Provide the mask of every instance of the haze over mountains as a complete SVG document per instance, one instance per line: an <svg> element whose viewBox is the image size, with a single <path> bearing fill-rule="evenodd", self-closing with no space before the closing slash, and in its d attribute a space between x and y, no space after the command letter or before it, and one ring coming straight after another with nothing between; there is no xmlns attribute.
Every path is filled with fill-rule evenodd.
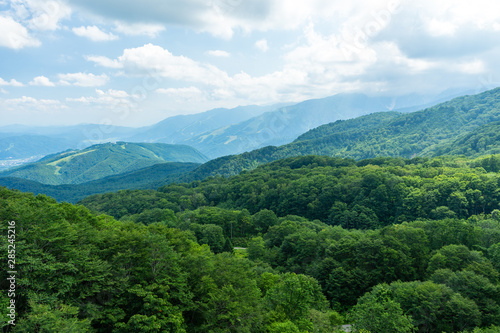
<svg viewBox="0 0 500 333"><path fill-rule="evenodd" d="M76 201L90 194L133 188L154 188L166 183L202 180L210 176L230 176L239 174L242 170L251 170L262 164L293 156L316 155L348 157L358 160L385 156L411 158L416 157L433 157L448 154L461 154L473 157L500 152L499 130L500 118L500 87L477 95L465 95L417 112L377 112L347 120L340 120L317 127L304 133L291 142L278 146L269 146L241 154L229 155L210 160L194 148L188 146L146 143L136 144L131 143L103 144L90 147L80 151L72 151L44 158L40 162L29 164L0 173L0 185L41 193L48 193L58 199ZM243 122L241 132L247 131L247 138L259 135L249 130L251 124L278 114L291 114L294 120L300 119L304 122L313 116L304 116L307 112L318 117L326 113L332 99L345 101L354 96L350 95L320 100L314 100L282 108L277 111L265 113ZM374 100L365 97L354 100L360 105ZM212 135L207 140L212 142L224 136ZM167 161L190 163L163 164ZM224 144L213 143L214 149ZM163 124L182 120L166 120ZM342 118L342 112L333 112ZM356 105L351 99L348 105ZM282 134L289 128L285 125Z"/></svg>
<svg viewBox="0 0 500 333"><path fill-rule="evenodd" d="M36 160L46 155L70 149L82 149L94 144L117 141L180 144L190 145L208 157L212 158L249 151L269 145L282 145L290 142L306 131L321 125L341 119L347 119L378 111L399 110L404 112L413 111L438 103L450 96L454 96L458 92L449 92L438 95L410 95L397 97L371 97L361 94L340 94L325 98L305 101L297 104L282 104L267 106L247 106L230 109L216 109L197 114L171 117L151 126L136 128L91 124L70 126L34 127L15 125L0 127L0 170Z"/></svg>

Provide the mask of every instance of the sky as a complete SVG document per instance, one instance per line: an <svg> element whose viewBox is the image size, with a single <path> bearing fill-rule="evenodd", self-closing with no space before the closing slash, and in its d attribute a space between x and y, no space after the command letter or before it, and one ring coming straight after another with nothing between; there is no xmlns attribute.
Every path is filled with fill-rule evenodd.
<svg viewBox="0 0 500 333"><path fill-rule="evenodd" d="M240 105L267 105L325 97L340 93L358 92L373 95L431 94L451 89L485 90L500 86L500 5L497 0L418 0L140 0L0 0L0 125L18 124L43 126L87 123L138 126L150 125L173 115L196 113L219 107L231 108Z"/></svg>

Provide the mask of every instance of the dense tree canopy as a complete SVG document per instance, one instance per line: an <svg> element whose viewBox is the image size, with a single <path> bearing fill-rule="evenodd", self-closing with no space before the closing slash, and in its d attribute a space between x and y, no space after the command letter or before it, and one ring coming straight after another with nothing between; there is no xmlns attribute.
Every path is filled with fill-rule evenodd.
<svg viewBox="0 0 500 333"><path fill-rule="evenodd" d="M348 159L307 156L277 161L231 178L215 178L184 184L173 184L155 190L128 190L89 197L81 202L85 206L60 203L43 195L35 196L0 188L0 220L5 235L8 221L16 221L16 244L19 293L15 295L19 321L13 331L43 332L54 326L62 332L69 327L86 332L331 332L347 323L360 332L487 332L500 326L500 208L499 177L495 170L496 155L473 160L462 158L418 159L380 158L356 162ZM6 261L8 241L5 236L2 240L2 257ZM3 294L0 303L5 305L10 300ZM2 284L6 283L6 272L2 272ZM234 250L233 246L247 248Z"/></svg>

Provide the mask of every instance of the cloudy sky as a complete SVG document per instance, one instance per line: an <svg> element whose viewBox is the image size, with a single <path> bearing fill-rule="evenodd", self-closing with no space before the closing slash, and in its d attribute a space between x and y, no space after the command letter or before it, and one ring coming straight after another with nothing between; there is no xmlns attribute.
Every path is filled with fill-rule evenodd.
<svg viewBox="0 0 500 333"><path fill-rule="evenodd" d="M418 0L168 0L0 0L0 126L15 123L33 125L96 123L133 126L148 125L173 115L200 112L217 107L297 101L328 96L342 92L393 95L436 92L456 88L482 90L500 86L500 6L497 0Z"/></svg>

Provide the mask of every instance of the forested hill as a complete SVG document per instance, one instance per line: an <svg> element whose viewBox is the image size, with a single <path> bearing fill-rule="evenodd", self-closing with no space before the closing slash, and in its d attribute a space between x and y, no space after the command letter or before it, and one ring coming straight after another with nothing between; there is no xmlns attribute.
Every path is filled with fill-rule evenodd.
<svg viewBox="0 0 500 333"><path fill-rule="evenodd" d="M445 145L456 140L460 136L468 134L487 124L500 120L500 87L477 95L460 97L424 110L407 114L397 114L385 115L375 114L346 121L341 121L321 126L298 137L287 149L305 151L311 154L351 157L356 159L371 158L379 156L398 156L402 157L423 156L435 156L441 153L447 153L446 149L440 149L440 145ZM472 151L463 151L468 155Z"/></svg>
<svg viewBox="0 0 500 333"><path fill-rule="evenodd" d="M317 282L333 310L346 315L346 320L357 330L365 329L372 332L497 332L500 324L500 195L497 190L500 183L500 155L468 160L464 157L418 158L378 158L360 161L316 156L304 156L280 160L230 178L214 178L188 184L166 186L157 191L123 191L90 197L80 202L94 211L111 215L124 223L133 222L146 225L153 230L160 224L192 232L200 243L208 244L214 253L224 252L228 243L247 248L248 258L254 262L258 286L263 296L261 305L264 312L248 321L234 321L241 332L247 332L241 326L254 325L248 332L336 332L329 324L338 323L339 317L332 313L328 317L317 301L321 299L311 288ZM213 287L220 286L218 277L207 276L205 262L189 261L198 263L198 279L189 281L194 284L193 297L200 302L211 301L210 306L219 306L210 316L182 316L192 332L203 332L191 326L204 322L216 332L224 332L230 316L240 309L236 300L246 307L245 313L259 314L240 293L242 284L235 285L232 279L220 290L208 289L215 293L203 298L207 285L199 284L214 281ZM226 268L219 273L225 280L232 271L230 262L225 262ZM284 273L279 281L275 271ZM273 280L284 282L278 288ZM304 276L312 278L301 282Z"/></svg>
<svg viewBox="0 0 500 333"><path fill-rule="evenodd" d="M500 121L496 121L481 126L472 131L444 144L437 146L432 149L433 154L438 155L455 155L478 156L489 154L496 154L500 153Z"/></svg>
<svg viewBox="0 0 500 333"><path fill-rule="evenodd" d="M430 157L455 153L473 156L495 153L500 151L500 141L496 140L495 131L498 132L500 116L500 87L477 95L460 97L424 110L411 113L380 112L348 120L342 120L315 128L298 137L294 142L278 147L268 147L242 154L214 159L203 165L185 178L185 180L203 179L208 176L222 175L226 176L235 175L244 170L249 170L261 164L292 156L319 155L345 157L353 158L357 160L385 156L411 157L418 156Z"/></svg>
<svg viewBox="0 0 500 333"><path fill-rule="evenodd" d="M173 145L157 143L131 143L119 142L95 145L82 150L72 150L57 154L48 156L39 161L8 170L0 173L0 177L15 177L51 185L66 184L77 184L103 178L109 176L138 170L155 164L169 162L187 162L202 163L208 161L205 156L192 147L181 145Z"/></svg>
<svg viewBox="0 0 500 333"><path fill-rule="evenodd" d="M7 262L9 241L16 244L16 332L57 332L244 332L248 333L311 332L327 333L340 332L340 324L350 324L355 332L434 332L491 333L500 330L500 193L500 155L476 159L457 158L380 158L358 161L317 156L285 158L229 179L220 177L182 185L170 185L157 191L123 191L86 198L82 204L107 215L97 215L81 205L61 204L43 195L35 196L0 188L0 228L4 234L15 229L15 239L2 237L1 261ZM8 295L4 293L0 298L4 305L1 326L7 326ZM7 271L3 270L0 274L3 289L8 290ZM233 246L247 247L245 251L233 250Z"/></svg>
<svg viewBox="0 0 500 333"><path fill-rule="evenodd" d="M159 163L152 166L133 171L106 177L92 181L76 184L49 185L25 179L9 177L0 178L0 186L16 189L25 192L30 192L36 194L45 194L59 201L75 203L91 195L128 189L156 189L167 184L177 181L181 176L197 168L201 164L195 163L165 162L167 163Z"/></svg>
<svg viewBox="0 0 500 333"><path fill-rule="evenodd" d="M453 157L428 159L378 158L358 161L347 159L316 156L292 157L260 166L253 170L230 178L217 177L198 182L168 185L150 193L155 195L143 203L141 191L137 191L138 197L134 200L134 192L124 191L118 193L91 196L80 202L93 210L121 218L127 215L140 214L141 210L167 207L177 212L187 209L195 209L205 205L246 209L252 214L264 209L272 210L279 216L293 214L312 219L318 219L329 224L358 229L375 228L403 221L410 221L420 218L469 217L479 214L489 214L499 207L500 198L497 188L500 183L500 155L473 159ZM165 199L171 203L164 207Z"/></svg>

